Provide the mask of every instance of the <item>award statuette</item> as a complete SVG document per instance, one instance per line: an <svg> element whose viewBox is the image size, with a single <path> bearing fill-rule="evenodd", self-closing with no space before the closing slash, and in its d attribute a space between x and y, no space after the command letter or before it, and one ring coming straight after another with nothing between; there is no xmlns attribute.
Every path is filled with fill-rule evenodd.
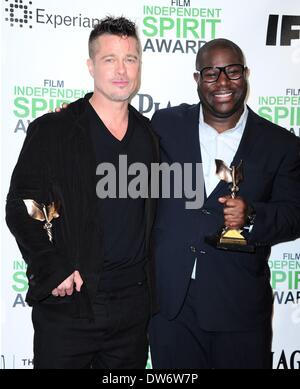
<svg viewBox="0 0 300 389"><path fill-rule="evenodd" d="M225 250L236 251L248 252L250 253L255 251L254 245L249 245L246 239L242 234L243 230L237 229L231 229L227 227L223 227L222 233L212 236L205 237L205 241L216 248ZM242 162L241 160L238 166L233 166L230 168L221 160L215 159L216 167L216 173L220 179L228 183L231 183L230 189L231 193L231 196L234 200L239 189L238 185L243 179Z"/></svg>
<svg viewBox="0 0 300 389"><path fill-rule="evenodd" d="M59 217L58 211L59 205L53 202L48 205L42 204L40 204L33 200L29 199L25 199L23 200L24 202L28 213L33 219L41 221L45 221L43 228L45 229L48 236L50 242L52 243L53 239L52 230L52 225L51 221L55 218Z"/></svg>

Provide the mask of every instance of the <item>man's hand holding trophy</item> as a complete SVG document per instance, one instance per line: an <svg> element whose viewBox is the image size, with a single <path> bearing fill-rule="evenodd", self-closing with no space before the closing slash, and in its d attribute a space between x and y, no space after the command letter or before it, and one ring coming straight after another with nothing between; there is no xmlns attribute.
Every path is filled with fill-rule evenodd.
<svg viewBox="0 0 300 389"><path fill-rule="evenodd" d="M224 205L224 218L225 224L221 232L221 233L211 236L207 236L205 240L208 243L218 249L247 252L252 253L255 251L255 247L249 243L243 234L243 228L246 223L247 225L247 219L251 216L253 222L253 212L247 205L244 200L236 196L239 190L239 185L243 180L243 160L236 166L229 167L221 160L217 159L215 160L216 166L216 173L220 179L230 184L230 189L231 193L230 196L222 197L218 200Z"/></svg>

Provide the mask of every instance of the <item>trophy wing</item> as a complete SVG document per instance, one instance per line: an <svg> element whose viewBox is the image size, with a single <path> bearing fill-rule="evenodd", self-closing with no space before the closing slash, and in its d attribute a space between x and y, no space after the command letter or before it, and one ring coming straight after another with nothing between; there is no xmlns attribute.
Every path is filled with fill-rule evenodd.
<svg viewBox="0 0 300 389"><path fill-rule="evenodd" d="M51 202L47 207L47 211L49 222L53 219L56 218L60 217L59 216L58 209L59 211L59 204L54 202Z"/></svg>
<svg viewBox="0 0 300 389"><path fill-rule="evenodd" d="M224 181L228 183L231 183L232 181L232 174L231 169L221 160L217 159L215 160L216 166L216 173L219 178Z"/></svg>
<svg viewBox="0 0 300 389"><path fill-rule="evenodd" d="M23 199L23 203L24 202L28 213L33 219L41 221L44 221L45 219L42 209L42 207L38 203L31 199Z"/></svg>

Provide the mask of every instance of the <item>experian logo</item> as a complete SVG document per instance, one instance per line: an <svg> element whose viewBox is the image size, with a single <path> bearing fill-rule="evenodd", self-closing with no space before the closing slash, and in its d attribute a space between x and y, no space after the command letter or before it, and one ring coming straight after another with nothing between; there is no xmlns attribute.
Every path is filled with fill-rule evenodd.
<svg viewBox="0 0 300 389"><path fill-rule="evenodd" d="M27 27L32 28L33 11L32 10L33 4L32 6L32 1L24 0L5 0L5 21L10 23L11 27L17 26L21 28L24 26L29 26Z"/></svg>
<svg viewBox="0 0 300 389"><path fill-rule="evenodd" d="M85 16L80 13L76 15L66 15L50 13L45 9L41 8L33 8L33 2L28 0L5 0L5 21L9 23L11 27L26 27L33 28L33 24L40 25L47 25L47 27L59 28L60 27L85 28L92 29L101 19L93 17Z"/></svg>

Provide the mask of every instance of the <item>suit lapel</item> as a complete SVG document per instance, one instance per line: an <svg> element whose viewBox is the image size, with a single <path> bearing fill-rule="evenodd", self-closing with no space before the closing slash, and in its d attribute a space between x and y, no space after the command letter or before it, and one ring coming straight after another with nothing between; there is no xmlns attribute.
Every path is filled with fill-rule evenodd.
<svg viewBox="0 0 300 389"><path fill-rule="evenodd" d="M187 160L193 163L197 162L200 163L202 162L201 153L199 135L199 113L200 103L188 108L186 117L184 119L184 126L190 133L188 134L180 128L182 140L186 146L183 150L187 153Z"/></svg>
<svg viewBox="0 0 300 389"><path fill-rule="evenodd" d="M248 111L248 116L244 132L240 143L237 151L231 164L235 166L239 164L241 160L245 160L247 156L250 152L254 146L257 141L259 136L261 135L259 131L258 132L257 127L255 123L255 115L253 111L248 107L249 113Z"/></svg>
<svg viewBox="0 0 300 389"><path fill-rule="evenodd" d="M186 128L191 128L191 134L187 137L187 141L190 142L185 149L189 152L189 158L192 163L202 163L202 159L200 142L199 129L199 119L200 103L196 104L198 105L194 105L188 109L187 115ZM207 198L205 184L204 185L204 202ZM204 180L204 175L203 178Z"/></svg>

